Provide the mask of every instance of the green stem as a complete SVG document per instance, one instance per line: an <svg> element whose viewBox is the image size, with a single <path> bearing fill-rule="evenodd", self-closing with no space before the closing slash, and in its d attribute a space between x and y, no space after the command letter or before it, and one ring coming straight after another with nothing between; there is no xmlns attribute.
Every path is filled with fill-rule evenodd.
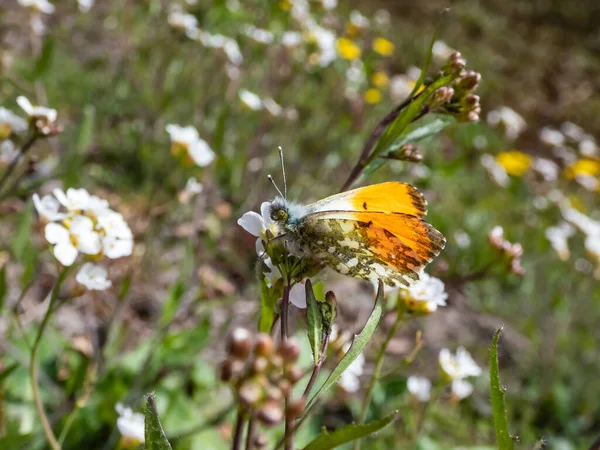
<svg viewBox="0 0 600 450"><path fill-rule="evenodd" d="M12 173L17 165L19 161L31 148L36 140L37 140L38 136L37 134L33 134L25 143L19 152L19 153L11 162L5 171L0 181L0 191L5 183Z"/></svg>
<svg viewBox="0 0 600 450"><path fill-rule="evenodd" d="M386 338L378 353L373 373L363 400L360 417L359 418L358 424L364 424L372 398L375 386L380 377L386 350L391 340L395 334L401 321L401 316L399 315L387 334ZM360 450L360 439L355 441L354 446L354 450Z"/></svg>
<svg viewBox="0 0 600 450"><path fill-rule="evenodd" d="M47 416L45 412L39 389L38 380L38 370L36 362L37 355L40 343L47 325L54 310L61 286L65 280L69 272L69 267L62 270L53 288L48 308L40 326L35 340L31 349L29 369L30 380L35 404L42 426L46 439L53 450L61 450L61 446L57 440L53 432Z"/></svg>

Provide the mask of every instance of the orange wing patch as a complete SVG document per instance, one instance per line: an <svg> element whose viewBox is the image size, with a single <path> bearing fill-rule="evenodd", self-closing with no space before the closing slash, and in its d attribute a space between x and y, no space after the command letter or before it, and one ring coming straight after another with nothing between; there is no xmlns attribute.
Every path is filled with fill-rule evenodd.
<svg viewBox="0 0 600 450"><path fill-rule="evenodd" d="M427 204L424 198L415 188L408 184L399 182L387 182L359 188L329 197L313 204L308 207L309 211L314 212L337 211L350 211L396 213L401 213L423 218L426 214Z"/></svg>

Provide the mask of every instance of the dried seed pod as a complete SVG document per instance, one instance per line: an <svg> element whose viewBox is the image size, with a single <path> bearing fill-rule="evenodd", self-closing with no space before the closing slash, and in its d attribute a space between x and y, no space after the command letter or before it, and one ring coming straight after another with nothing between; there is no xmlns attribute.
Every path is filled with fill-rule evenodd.
<svg viewBox="0 0 600 450"><path fill-rule="evenodd" d="M263 373L267 370L269 363L267 359L261 356L255 358L251 366L253 375L254 374L258 374Z"/></svg>
<svg viewBox="0 0 600 450"><path fill-rule="evenodd" d="M287 368L286 369L283 376L293 384L295 384L301 379L303 375L303 371L299 367L294 365Z"/></svg>
<svg viewBox="0 0 600 450"><path fill-rule="evenodd" d="M296 362L300 354L300 344L296 338L292 337L287 339L283 342L278 349L278 353L283 359L287 363L291 363Z"/></svg>
<svg viewBox="0 0 600 450"><path fill-rule="evenodd" d="M240 386L238 392L238 396L240 401L244 406L249 407L255 406L263 397L263 389L257 383L252 380L245 380Z"/></svg>

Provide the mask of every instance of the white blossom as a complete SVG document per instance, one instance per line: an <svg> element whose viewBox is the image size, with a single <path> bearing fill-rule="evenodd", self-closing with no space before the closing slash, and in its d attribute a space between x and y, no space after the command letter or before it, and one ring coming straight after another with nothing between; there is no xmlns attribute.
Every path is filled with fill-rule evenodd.
<svg viewBox="0 0 600 450"><path fill-rule="evenodd" d="M542 142L550 146L557 147L562 146L565 141L565 136L559 131L555 129L548 127L543 127L539 132L539 137Z"/></svg>
<svg viewBox="0 0 600 450"><path fill-rule="evenodd" d="M169 12L167 20L169 25L174 28L183 31L187 33L190 32L193 34L197 27L198 22L195 16L184 11L183 11L179 5L176 5L171 8Z"/></svg>
<svg viewBox="0 0 600 450"><path fill-rule="evenodd" d="M277 117L281 115L283 111L283 108L271 98L270 97L263 100L263 104L265 108L272 116Z"/></svg>
<svg viewBox="0 0 600 450"><path fill-rule="evenodd" d="M12 133L19 133L28 129L28 124L26 120L14 113L10 110L0 106L0 137L8 137Z"/></svg>
<svg viewBox="0 0 600 450"><path fill-rule="evenodd" d="M179 145L186 150L196 165L204 167L210 164L214 160L215 155L208 143L199 137L198 130L192 126L181 127L180 125L172 124L166 125L166 130L170 136L172 143Z"/></svg>
<svg viewBox="0 0 600 450"><path fill-rule="evenodd" d="M339 381L340 386L347 392L352 393L357 392L360 387L360 376L364 373L365 358L362 352L357 357L340 376ZM349 342L344 345L343 351L346 353L349 350L351 343Z"/></svg>
<svg viewBox="0 0 600 450"><path fill-rule="evenodd" d="M464 249L470 247L471 243L471 239L468 233L463 230L458 229L454 233L454 239L456 243L459 248Z"/></svg>
<svg viewBox="0 0 600 450"><path fill-rule="evenodd" d="M42 106L34 106L25 96L19 96L16 101L18 105L22 108L29 118L34 124L39 133L45 135L49 135L56 129L54 124L57 118L57 111L54 109Z"/></svg>
<svg viewBox="0 0 600 450"><path fill-rule="evenodd" d="M574 235L575 230L572 226L565 222L561 222L559 225L547 228L545 232L546 238L550 241L551 245L557 253L562 261L569 259L570 255L568 244L568 238Z"/></svg>
<svg viewBox="0 0 600 450"><path fill-rule="evenodd" d="M489 125L502 127L507 138L514 141L526 128L527 124L523 117L511 108L504 106L502 106L489 112L487 116L487 121Z"/></svg>
<svg viewBox="0 0 600 450"><path fill-rule="evenodd" d="M585 131L579 126L571 122L563 122L560 127L560 131L567 137L573 140L578 142L582 140L585 135Z"/></svg>
<svg viewBox="0 0 600 450"><path fill-rule="evenodd" d="M326 67L332 62L337 59L336 40L336 36L332 31L319 26L314 26L309 30L314 37L319 48L319 65L322 67Z"/></svg>
<svg viewBox="0 0 600 450"><path fill-rule="evenodd" d="M294 31L287 31L282 34L281 38L281 42L284 46L289 47L294 47L298 45L302 42L302 34L298 32Z"/></svg>
<svg viewBox="0 0 600 450"><path fill-rule="evenodd" d="M454 355L447 349L442 349L439 354L439 364L446 375L452 380L461 379L472 376L479 376L481 373L481 369L475 362L467 351L463 347L459 347Z"/></svg>
<svg viewBox="0 0 600 450"><path fill-rule="evenodd" d="M461 400L471 395L473 388L472 384L467 381L463 379L456 379L452 381L451 388L451 392L452 396L458 400Z"/></svg>
<svg viewBox="0 0 600 450"><path fill-rule="evenodd" d="M267 44L271 44L274 40L274 36L272 32L262 29L258 28L253 25L247 24L242 29L244 34L249 37L253 40L259 43Z"/></svg>
<svg viewBox="0 0 600 450"><path fill-rule="evenodd" d="M0 166L7 165L13 162L20 155L20 151L16 147L13 142L9 140L4 140L0 145Z"/></svg>
<svg viewBox="0 0 600 450"><path fill-rule="evenodd" d="M34 193L32 197L33 202L36 209L39 215L43 218L48 221L54 221L61 220L67 217L67 214L59 212L61 205L59 201L54 197L50 195L45 195L44 197L40 198L38 194Z"/></svg>
<svg viewBox="0 0 600 450"><path fill-rule="evenodd" d="M351 23L357 27L361 29L367 28L368 27L370 23L369 19L358 11L353 9L350 13L349 18Z"/></svg>
<svg viewBox="0 0 600 450"><path fill-rule="evenodd" d="M596 142L594 138L590 136L587 136L579 142L579 151L582 156L587 157L593 157L597 156L598 151L598 147Z"/></svg>
<svg viewBox="0 0 600 450"><path fill-rule="evenodd" d="M447 45L444 41L436 40L433 45L432 49L432 53L433 57L440 61L446 61L455 50Z"/></svg>
<svg viewBox="0 0 600 450"><path fill-rule="evenodd" d="M431 276L425 272L421 272L420 276L418 281L409 286L406 290L408 296L411 301L423 305L426 312L433 312L437 310L438 306L445 306L448 295L445 291L445 285L440 279Z"/></svg>
<svg viewBox="0 0 600 450"><path fill-rule="evenodd" d="M76 276L76 281L90 290L105 290L112 286L112 282L107 277L107 271L103 266L87 262L81 267Z"/></svg>
<svg viewBox="0 0 600 450"><path fill-rule="evenodd" d="M407 388L410 394L422 402L426 402L430 400L431 390L431 382L428 378L424 377L414 376L409 376L407 382Z"/></svg>
<svg viewBox="0 0 600 450"><path fill-rule="evenodd" d="M263 108L263 103L260 97L256 94L245 89L241 89L238 93L238 95L243 104L252 110L259 110Z"/></svg>
<svg viewBox="0 0 600 450"><path fill-rule="evenodd" d="M48 14L52 14L55 10L54 5L47 0L18 0L18 2L21 6L30 8L35 11Z"/></svg>
<svg viewBox="0 0 600 450"><path fill-rule="evenodd" d="M77 0L80 12L86 13L89 12L95 3L95 0Z"/></svg>
<svg viewBox="0 0 600 450"><path fill-rule="evenodd" d="M485 154L480 157L480 161L483 167L487 169L492 178L498 185L502 187L506 187L509 183L510 179L504 167L497 162L496 158L489 154Z"/></svg>
<svg viewBox="0 0 600 450"><path fill-rule="evenodd" d="M407 98L412 91L415 85L415 81L406 75L394 75L390 80L390 93L391 97L394 102L399 102Z"/></svg>
<svg viewBox="0 0 600 450"><path fill-rule="evenodd" d="M45 235L46 239L49 243L54 244L53 254L63 266L69 266L73 264L79 252L90 255L96 255L101 251L102 247L99 234L94 229L94 223L90 218L83 216L75 216L71 221L69 228L54 222L47 224L45 228Z"/></svg>
<svg viewBox="0 0 600 450"><path fill-rule="evenodd" d="M262 238L266 237L266 231L269 230L273 232L276 230L276 223L270 216L270 202L263 202L260 207L261 215L253 211L244 213L242 216L237 222L243 229L252 235L258 237L259 243Z"/></svg>
<svg viewBox="0 0 600 450"><path fill-rule="evenodd" d="M125 407L120 403L116 403L115 409L119 415L117 422L117 427L122 436L132 439L140 443L145 443L145 438L144 415L140 413L134 413L129 407Z"/></svg>
<svg viewBox="0 0 600 450"><path fill-rule="evenodd" d="M547 181L553 181L557 180L559 172L559 166L553 161L549 159L545 158L535 158L533 162L533 169L541 175Z"/></svg>
<svg viewBox="0 0 600 450"><path fill-rule="evenodd" d="M289 295L289 300L292 304L298 308L307 308L306 297L306 289L304 283L296 283L291 289Z"/></svg>
<svg viewBox="0 0 600 450"><path fill-rule="evenodd" d="M194 177L190 177L186 182L185 191L190 193L193 194L198 194L202 192L203 188L202 184Z"/></svg>

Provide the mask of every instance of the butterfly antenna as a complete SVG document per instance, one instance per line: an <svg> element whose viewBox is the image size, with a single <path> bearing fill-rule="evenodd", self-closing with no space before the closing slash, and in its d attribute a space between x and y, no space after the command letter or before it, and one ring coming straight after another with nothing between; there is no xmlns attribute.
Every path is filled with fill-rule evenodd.
<svg viewBox="0 0 600 450"><path fill-rule="evenodd" d="M276 184L272 176L269 173L268 178L269 180L273 185L281 197L285 199L285 197L282 193L281 191Z"/></svg>
<svg viewBox="0 0 600 450"><path fill-rule="evenodd" d="M284 163L283 150L281 146L278 147L278 148L280 156L281 166L283 178L284 194L284 199L288 200L287 199L287 185L285 168Z"/></svg>

